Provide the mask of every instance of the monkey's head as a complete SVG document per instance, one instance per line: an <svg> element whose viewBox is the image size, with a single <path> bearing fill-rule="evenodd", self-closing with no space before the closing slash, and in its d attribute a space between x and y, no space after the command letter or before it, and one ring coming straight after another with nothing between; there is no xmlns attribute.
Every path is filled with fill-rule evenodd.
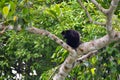
<svg viewBox="0 0 120 80"><path fill-rule="evenodd" d="M63 38L67 39L67 38L69 34L68 35L69 31L70 30L64 30L66 31L62 31L62 33L61 33L63 37Z"/></svg>
<svg viewBox="0 0 120 80"><path fill-rule="evenodd" d="M65 31L61 31L63 32L61 33L63 37L63 38L68 39L80 38L79 37L79 33L77 31L73 30L63 30Z"/></svg>
<svg viewBox="0 0 120 80"><path fill-rule="evenodd" d="M65 38L66 39L66 43L70 46L75 49L79 46L80 42L80 37L78 32L74 30L63 30L65 31L61 31L63 32L61 33L64 39Z"/></svg>

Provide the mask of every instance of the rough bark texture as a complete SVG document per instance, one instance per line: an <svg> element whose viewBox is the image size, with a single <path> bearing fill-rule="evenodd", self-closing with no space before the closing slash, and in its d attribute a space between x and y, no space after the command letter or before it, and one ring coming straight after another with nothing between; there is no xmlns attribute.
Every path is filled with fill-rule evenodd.
<svg viewBox="0 0 120 80"><path fill-rule="evenodd" d="M91 23L92 22L94 24L101 25L105 27L107 32L108 33L104 36L98 39L83 43L80 45L79 46L76 50L73 49L68 45L56 36L53 34L47 31L42 29L38 29L34 27L31 27L27 29L28 31L33 33L38 34L45 36L47 36L53 40L64 48L69 51L70 54L68 56L64 62L60 67L58 73L57 72L53 78L53 80L64 80L66 76L67 76L74 66L75 66L81 63L81 61L88 58L94 54L96 54L97 51L95 50L98 50L106 46L114 41L120 41L120 32L118 32L114 31L113 27L112 26L112 18L115 10L118 5L119 0L112 0L111 3L110 7L108 9L104 9L96 0L91 0L91 1L98 9L100 11L107 17L105 23L97 22L92 19L89 13L83 4L81 0L78 0L78 1L83 9L84 9ZM0 33L1 34L5 32L5 30L9 29L13 29L13 27L9 26L4 27L1 22L0 27L1 30ZM85 55L84 56L80 57L81 55Z"/></svg>

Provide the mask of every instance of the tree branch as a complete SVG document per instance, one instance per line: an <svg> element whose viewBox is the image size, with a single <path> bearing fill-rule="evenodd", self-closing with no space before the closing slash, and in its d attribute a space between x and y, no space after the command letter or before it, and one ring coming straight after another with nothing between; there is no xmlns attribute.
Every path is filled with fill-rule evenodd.
<svg viewBox="0 0 120 80"><path fill-rule="evenodd" d="M63 48L64 48L70 52L72 52L72 53L68 55L68 56L64 62L59 69L58 73L56 73L56 74L53 78L53 80L64 80L65 78L72 69L74 65L74 63L78 58L78 56L87 54L87 55L81 58L80 59L82 60L87 58L88 57L93 55L93 53L86 54L89 52L100 49L100 48L104 47L109 44L113 42L113 41L117 41L120 40L120 32L115 32L114 30L113 38L112 40L108 39L110 38L109 35L109 34L104 36L104 37L88 42L83 43L80 45L79 46L76 50L76 51L74 50L69 46L57 37L49 32L45 30L41 30L33 27L33 28L28 29L28 31L38 34L45 35L49 37L53 40L57 42L59 44L63 46ZM90 16L90 15L85 7L82 7L85 9L86 13L90 20L90 21L92 20ZM101 7L100 9L100 4L98 7L103 13L104 11ZM110 18L106 20L112 19ZM106 25L106 26L110 26L108 25ZM77 0L79 1L81 0ZM112 10L111 8L110 10ZM111 23L110 25L111 26Z"/></svg>
<svg viewBox="0 0 120 80"><path fill-rule="evenodd" d="M77 52L80 56L81 52L83 55L89 52L100 49L100 48L104 47L112 42L109 40L109 36L107 35L105 35L105 36L95 40L88 42L86 42L80 45L77 49Z"/></svg>
<svg viewBox="0 0 120 80"><path fill-rule="evenodd" d="M94 55L95 55L99 52L96 50L94 51L87 53L89 54L84 55L76 60L74 64L74 67L81 63L85 60L93 56Z"/></svg>
<svg viewBox="0 0 120 80"><path fill-rule="evenodd" d="M0 29L2 29L2 31L0 31L0 35L1 35L6 31L7 27L7 26L0 25Z"/></svg>
<svg viewBox="0 0 120 80"><path fill-rule="evenodd" d="M107 31L109 35L109 39L113 39L114 31L112 25L112 20L113 14L117 6L118 6L119 0L112 0L111 3L110 7L107 11L106 14L107 20L106 25Z"/></svg>
<svg viewBox="0 0 120 80"><path fill-rule="evenodd" d="M111 3L111 4L108 10L107 9L107 14L110 13L112 14L116 9L120 0L112 0Z"/></svg>
<svg viewBox="0 0 120 80"><path fill-rule="evenodd" d="M107 13L107 9L105 9L95 0L91 0L91 1L98 9L99 10L103 13L106 14Z"/></svg>
<svg viewBox="0 0 120 80"><path fill-rule="evenodd" d="M42 35L50 37L51 39L55 41L59 44L63 46L63 48L64 48L70 52L73 52L70 54L69 55L61 66L58 73L54 76L53 80L62 79L64 80L65 78L71 70L73 68L74 62L77 58L78 60L78 56L79 56L92 51L97 50L103 47L112 42L113 41L109 41L108 35L105 36L96 40L84 43L79 46L76 51L70 47L60 39L54 35L47 31L46 30L38 29L34 27L30 28L28 28L29 33L30 32L34 32L33 33ZM114 41L119 39L116 39L119 37L120 39L120 33L118 33L116 32L114 36ZM90 55L89 53L88 56ZM92 53L91 54L92 56Z"/></svg>
<svg viewBox="0 0 120 80"><path fill-rule="evenodd" d="M75 53L76 51L73 49L67 44L63 41L53 34L47 31L47 30L40 29L33 27L29 27L31 28L27 28L28 31L33 33L42 35L47 36L53 40L57 42L55 43L57 43L67 50L71 53Z"/></svg>
<svg viewBox="0 0 120 80"><path fill-rule="evenodd" d="M94 21L91 17L88 11L83 4L81 0L78 0L78 1L81 6L85 11L86 15L88 16L89 20L91 23L103 26L105 26L105 23L102 23Z"/></svg>
<svg viewBox="0 0 120 80"><path fill-rule="evenodd" d="M80 45L77 49L77 54L79 55L75 56L71 56L69 55L61 66L58 73L53 77L53 80L64 80L65 78L72 69L74 65L74 60L75 62L78 58L78 56L85 54L92 51L97 50L103 47L104 47L109 44L113 42L114 41L116 41L120 40L120 32L115 32L114 39L115 40L112 40L112 41L108 39L108 35L105 36L96 40L84 43ZM89 53L89 54L81 58L81 60L86 59L88 57L93 55L95 53Z"/></svg>
<svg viewBox="0 0 120 80"><path fill-rule="evenodd" d="M98 25L106 26L107 32L109 36L110 41L112 38L113 40L114 35L114 31L112 25L112 17L115 10L118 5L119 1L120 0L113 0L111 1L111 5L110 5L109 9L105 9L95 0L91 0L91 1L98 9L99 10L103 13L104 13L107 18L106 21L106 23L102 23L93 21L89 13L85 7L82 3L82 2L83 1L79 0L78 1L81 6L85 11L90 21L91 22L95 24L100 24Z"/></svg>
<svg viewBox="0 0 120 80"><path fill-rule="evenodd" d="M0 34L2 34L6 31L8 30L12 30L21 31L22 30L21 25L14 26L17 28L15 30L13 25L11 25L5 26L4 24L0 24L0 30L3 30L1 31L0 32Z"/></svg>

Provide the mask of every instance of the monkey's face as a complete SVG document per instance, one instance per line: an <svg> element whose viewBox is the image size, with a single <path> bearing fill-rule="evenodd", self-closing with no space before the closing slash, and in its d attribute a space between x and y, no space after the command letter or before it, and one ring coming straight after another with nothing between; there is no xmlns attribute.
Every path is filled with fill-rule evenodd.
<svg viewBox="0 0 120 80"><path fill-rule="evenodd" d="M64 39L65 37L65 31L62 31L61 33L63 37Z"/></svg>
<svg viewBox="0 0 120 80"><path fill-rule="evenodd" d="M61 33L64 38L67 39L74 38L74 37L76 34L77 33L73 30L66 30Z"/></svg>
<svg viewBox="0 0 120 80"><path fill-rule="evenodd" d="M69 31L67 30L63 31L61 32L63 33L61 33L63 37L63 38L67 39L67 38L69 34L68 35Z"/></svg>

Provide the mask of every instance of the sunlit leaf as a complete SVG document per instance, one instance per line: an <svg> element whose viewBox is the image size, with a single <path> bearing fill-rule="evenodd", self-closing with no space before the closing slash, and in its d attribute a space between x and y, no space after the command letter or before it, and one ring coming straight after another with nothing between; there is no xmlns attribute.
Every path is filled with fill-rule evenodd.
<svg viewBox="0 0 120 80"><path fill-rule="evenodd" d="M95 75L95 72L96 68L91 68L91 71L92 75Z"/></svg>
<svg viewBox="0 0 120 80"><path fill-rule="evenodd" d="M14 16L13 19L15 21L19 18L16 16Z"/></svg>
<svg viewBox="0 0 120 80"><path fill-rule="evenodd" d="M46 10L46 13L52 17L55 18L57 17L56 12L53 10Z"/></svg>
<svg viewBox="0 0 120 80"><path fill-rule="evenodd" d="M4 7L3 8L3 16L6 18L7 17L9 13L9 9L11 9L7 6L6 6Z"/></svg>
<svg viewBox="0 0 120 80"><path fill-rule="evenodd" d="M93 57L92 59L92 63L95 64L96 62L96 57Z"/></svg>

